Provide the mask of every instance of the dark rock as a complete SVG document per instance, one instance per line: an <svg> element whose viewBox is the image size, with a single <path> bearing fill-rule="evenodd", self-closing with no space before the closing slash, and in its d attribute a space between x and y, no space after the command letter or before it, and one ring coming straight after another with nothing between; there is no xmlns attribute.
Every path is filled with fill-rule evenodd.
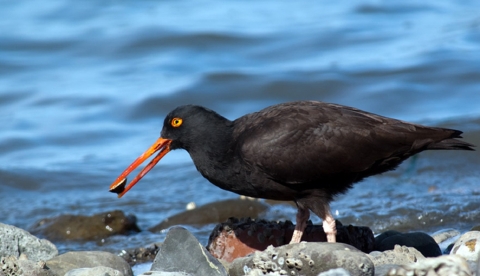
<svg viewBox="0 0 480 276"><path fill-rule="evenodd" d="M98 214L92 216L72 215L62 215L55 218L49 218L41 220L34 225L31 229L32 233L36 233L54 241L73 240L93 240L100 239L115 235L126 235L135 232L139 232L140 230L136 224L136 217L132 215L127 216L121 211L117 211L119 210Z"/></svg>
<svg viewBox="0 0 480 276"><path fill-rule="evenodd" d="M101 266L109 267L120 272L125 276L134 276L131 268L123 258L108 252L96 251L77 251L73 252L69 252L58 256L46 262L46 266L53 272L58 275L65 275L68 271L79 268L91 268Z"/></svg>
<svg viewBox="0 0 480 276"><path fill-rule="evenodd" d="M366 254L349 245L338 243L310 242L302 242L297 244L290 244L278 247L269 246L265 251L258 251L246 257L238 258L232 262L229 271L230 275L254 275L260 270L263 274L272 273L276 273L282 275L313 275L317 276L319 273L326 272L332 269L341 268L345 269L352 275L374 275L374 265Z"/></svg>
<svg viewBox="0 0 480 276"><path fill-rule="evenodd" d="M245 219L239 220L231 217L227 222L217 225L210 236L207 248L214 257L230 262L239 257L245 256L256 251L263 251L270 245L276 246L281 246L289 243L295 227L290 221L285 222L257 221L249 219ZM372 231L367 227L343 226L337 220L337 242L349 244L364 252L369 252L373 250L374 238ZM310 221L302 237L302 241L315 242L319 241L326 242L326 236L321 225L312 225Z"/></svg>
<svg viewBox="0 0 480 276"><path fill-rule="evenodd" d="M71 270L66 273L65 276L100 276L98 275L105 276L124 276L124 274L117 270L113 269L109 267L101 266L97 266L99 267L87 268L80 268Z"/></svg>
<svg viewBox="0 0 480 276"><path fill-rule="evenodd" d="M368 256L372 261L376 267L380 265L405 265L417 262L425 259L425 257L416 249L412 247L401 246L399 245L395 245L393 250L387 250L383 252L375 251L370 253Z"/></svg>
<svg viewBox="0 0 480 276"><path fill-rule="evenodd" d="M479 261L480 255L480 231L469 231L462 235L455 243L450 253L451 255L455 254L463 257L468 261L476 262Z"/></svg>
<svg viewBox="0 0 480 276"><path fill-rule="evenodd" d="M157 232L175 225L200 225L224 222L230 217L252 217L256 218L258 214L264 212L269 206L257 200L241 199L231 199L207 204L197 208L180 213L168 218L157 225L149 229L148 231Z"/></svg>
<svg viewBox="0 0 480 276"><path fill-rule="evenodd" d="M419 251L426 257L436 257L442 254L440 248L433 238L427 234L422 232L402 233L395 231L391 230L381 234L375 238L375 250L381 251L390 250L394 249L395 245L399 245L416 248Z"/></svg>
<svg viewBox="0 0 480 276"><path fill-rule="evenodd" d="M151 245L147 247L135 248L123 250L119 253L117 255L123 258L130 266L147 262L152 262L157 254L161 245L161 243L157 243Z"/></svg>
<svg viewBox="0 0 480 276"><path fill-rule="evenodd" d="M466 261L462 257L453 255L448 255L435 258L428 258L420 262L408 265L403 266L399 268L395 268L390 270L386 275L391 276L425 276L423 275L432 276L471 276L473 275Z"/></svg>
<svg viewBox="0 0 480 276"><path fill-rule="evenodd" d="M220 262L211 255L189 231L181 227L172 227L169 231L154 261L151 269L152 271L173 272L180 272L195 275L227 275L227 272Z"/></svg>
<svg viewBox="0 0 480 276"><path fill-rule="evenodd" d="M21 254L25 254L28 259L32 261L44 261L50 259L59 254L56 246L49 241L44 239L40 239L32 235L28 232L22 229L13 226L0 223L0 257L14 256L18 258Z"/></svg>

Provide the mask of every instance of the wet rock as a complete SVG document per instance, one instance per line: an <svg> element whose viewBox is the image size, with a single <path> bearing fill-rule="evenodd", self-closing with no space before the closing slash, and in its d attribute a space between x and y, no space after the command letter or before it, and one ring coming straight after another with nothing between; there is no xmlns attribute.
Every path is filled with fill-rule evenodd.
<svg viewBox="0 0 480 276"><path fill-rule="evenodd" d="M127 216L120 210L97 214L92 216L72 215L63 215L53 218L49 218L41 220L34 225L31 229L32 233L38 234L44 236L49 239L54 241L73 240L93 240L105 238L114 235L126 235L135 232L139 232L140 230L136 224L136 217L132 215Z"/></svg>
<svg viewBox="0 0 480 276"><path fill-rule="evenodd" d="M425 257L419 251L412 247L403 246L395 245L393 250L387 250L382 252L376 251L372 252L367 255L371 260L376 267L382 265L405 265L425 260Z"/></svg>
<svg viewBox="0 0 480 276"><path fill-rule="evenodd" d="M239 257L245 256L256 251L264 251L270 244L276 247L289 243L295 226L290 221L284 222L274 222L262 220L258 221L250 219L240 219L230 218L227 222L217 225L210 235L207 247L209 251L214 257L230 262ZM337 220L337 242L349 244L367 253L373 250L374 240L372 231L367 227L343 226ZM302 241L316 242L319 241L326 241L326 237L321 225L312 225L310 221L302 237Z"/></svg>
<svg viewBox="0 0 480 276"><path fill-rule="evenodd" d="M290 244L278 247L269 246L265 251L258 251L246 257L238 258L232 262L229 271L230 275L255 275L256 271L261 270L263 274L272 273L277 273L277 275L314 275L331 270L331 269L342 268L346 270L352 275L374 275L374 268L373 264L366 254L349 245L338 243L310 242L303 242L296 244Z"/></svg>
<svg viewBox="0 0 480 276"><path fill-rule="evenodd" d="M428 258L417 263L404 266L390 270L387 274L389 276L421 276L425 275L430 276L471 276L472 274L468 265L463 257L452 255L446 255L435 258Z"/></svg>
<svg viewBox="0 0 480 276"><path fill-rule="evenodd" d="M480 259L480 231L469 231L461 236L455 243L450 253L452 255L458 255L464 257L467 261L476 262Z"/></svg>
<svg viewBox="0 0 480 276"><path fill-rule="evenodd" d="M337 269L332 269L321 273L317 275L319 276L351 276L351 275L348 271L343 268L335 268Z"/></svg>
<svg viewBox="0 0 480 276"><path fill-rule="evenodd" d="M190 273L178 272L168 272L152 271L148 271L150 272L146 272L138 276L195 276L191 274Z"/></svg>
<svg viewBox="0 0 480 276"><path fill-rule="evenodd" d="M117 255L121 257L131 266L147 262L153 262L154 259L158 252L161 245L161 243L156 243L146 247L136 248L134 248L123 250L119 253Z"/></svg>
<svg viewBox="0 0 480 276"><path fill-rule="evenodd" d="M26 255L21 254L19 258L14 256L2 257L0 259L0 275L16 276L25 275L48 276L56 276L55 274L51 273L45 265L45 261L33 261L27 259Z"/></svg>
<svg viewBox="0 0 480 276"><path fill-rule="evenodd" d="M173 227L168 232L163 244L161 246L151 268L152 271L166 272L185 273L189 275L227 275L227 272L220 262L211 255L189 231L181 227Z"/></svg>
<svg viewBox="0 0 480 276"><path fill-rule="evenodd" d="M433 238L427 234L422 232L402 233L395 231L391 230L381 234L375 238L375 250L382 251L394 249L395 245L399 245L416 248L417 250L421 252L423 256L428 257L436 257L442 254L440 248Z"/></svg>
<svg viewBox="0 0 480 276"><path fill-rule="evenodd" d="M113 269L109 267L101 266L97 266L99 267L87 268L80 268L71 270L66 273L65 276L100 276L98 275L107 276L124 276L124 274L117 270Z"/></svg>
<svg viewBox="0 0 480 276"><path fill-rule="evenodd" d="M44 261L55 257L58 253L56 246L49 241L44 239L40 239L32 235L28 232L22 229L13 226L0 223L0 257L13 256L18 258L21 254L25 254L28 259L32 261Z"/></svg>
<svg viewBox="0 0 480 276"><path fill-rule="evenodd" d="M64 275L71 270L81 268L91 268L101 266L109 267L120 272L125 276L133 276L133 272L128 264L124 259L109 252L95 251L76 251L74 252L69 252L58 256L46 262L46 266L54 273L57 275Z"/></svg>
<svg viewBox="0 0 480 276"><path fill-rule="evenodd" d="M147 230L157 232L175 225L199 225L224 222L230 217L250 217L257 218L258 214L264 212L269 206L257 200L241 199L231 199L207 204L197 208L183 212L166 219L157 225Z"/></svg>

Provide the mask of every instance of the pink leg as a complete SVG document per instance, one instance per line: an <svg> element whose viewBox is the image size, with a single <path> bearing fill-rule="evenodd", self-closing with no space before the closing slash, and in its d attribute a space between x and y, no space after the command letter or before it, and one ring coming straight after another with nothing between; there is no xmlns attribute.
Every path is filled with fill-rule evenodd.
<svg viewBox="0 0 480 276"><path fill-rule="evenodd" d="M328 204L325 208L326 212L325 218L323 218L323 228L327 238L327 241L330 242L335 243L336 241L336 235L337 233L335 221L331 213Z"/></svg>
<svg viewBox="0 0 480 276"><path fill-rule="evenodd" d="M309 210L308 209L304 209L299 207L296 216L296 225L290 243L291 244L300 242L304 231L307 225L307 222L309 218L310 214Z"/></svg>

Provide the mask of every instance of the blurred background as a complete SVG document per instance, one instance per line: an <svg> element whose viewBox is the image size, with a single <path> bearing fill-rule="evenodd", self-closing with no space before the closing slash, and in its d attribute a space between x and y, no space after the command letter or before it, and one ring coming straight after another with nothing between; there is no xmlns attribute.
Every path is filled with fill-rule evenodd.
<svg viewBox="0 0 480 276"><path fill-rule="evenodd" d="M231 119L276 103L305 99L339 103L386 116L423 124L461 129L467 141L480 146L480 0L456 1L220 1L78 1L52 0L39 2L0 0L0 210L0 222L27 229L39 219L66 214L88 215L116 209L136 215L140 228L145 229L172 215L185 210L186 204L193 201L198 205L239 196L216 188L201 177L185 151L172 152L121 200L108 191L109 185L139 155L157 139L166 114L176 106L189 103L204 105ZM335 216L345 224L368 225L377 233L389 229L432 232L448 228L467 230L480 219L480 157L478 152L429 152L405 162L397 171L365 180L332 204ZM143 233L134 237L114 239L104 245L96 243L57 244L61 251L103 246L112 247L124 243L140 245L163 240L163 234ZM266 219L294 220L296 209L287 205L277 205L264 214ZM205 244L213 225L188 228Z"/></svg>

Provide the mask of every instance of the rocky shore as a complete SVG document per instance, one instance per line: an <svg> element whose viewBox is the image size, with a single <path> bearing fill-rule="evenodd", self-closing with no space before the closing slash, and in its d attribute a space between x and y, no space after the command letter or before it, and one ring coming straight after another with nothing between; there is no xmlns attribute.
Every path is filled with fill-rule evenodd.
<svg viewBox="0 0 480 276"><path fill-rule="evenodd" d="M476 228L464 233L451 229L440 231L431 236L421 232L402 233L395 231L387 231L375 237L368 227L337 224L338 234L336 244L326 243L322 226L308 225L303 243L287 245L294 225L289 222L272 222L263 220L226 218L221 215L212 215L221 206L236 206L237 210L230 208L227 213L231 213L239 217L246 213L252 216L265 209L261 202L238 200L234 202L220 202L180 214L152 228L157 229L170 227L165 240L142 248L126 249L116 253L97 251L76 251L59 254L54 243L59 240L94 240L116 235L133 235L140 231L133 216L126 216L120 211L107 212L89 217L67 215L40 221L27 231L13 226L0 223L0 276L41 275L49 276L64 275L72 276L115 275L132 276L132 265L144 262L153 262L149 272L145 272L141 276L154 275L293 275L438 275L480 275L480 231ZM210 222L219 219L226 222L218 224L212 232L208 244L202 244L186 229L174 224L182 224L182 216L199 223L197 211L210 214L205 218ZM440 245L446 248L442 252Z"/></svg>

